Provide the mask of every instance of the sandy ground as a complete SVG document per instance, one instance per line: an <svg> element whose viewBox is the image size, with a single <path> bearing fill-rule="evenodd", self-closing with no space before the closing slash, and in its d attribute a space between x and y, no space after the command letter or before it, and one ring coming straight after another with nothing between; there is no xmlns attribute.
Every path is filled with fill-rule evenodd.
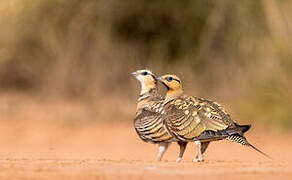
<svg viewBox="0 0 292 180"><path fill-rule="evenodd" d="M122 122L116 121L110 121L110 116L101 123L97 120L90 123L81 121L80 118L107 118L100 112L90 112L83 107L52 103L48 106L41 102L38 104L28 101L23 102L19 99L9 100L2 98L0 104L1 119L0 124L0 179L109 179L196 179L249 179L292 179L292 134L279 131L267 131L254 126L246 135L250 142L273 157L273 161L268 159L248 147L226 141L212 142L205 154L205 161L200 163L192 163L191 161L197 153L194 143L189 143L182 162L175 163L179 149L175 142L170 146L161 162L156 162L157 145L143 142L138 138L133 128L131 120ZM126 114L122 114L118 117L131 119L133 111ZM78 123L69 124L73 121L77 121ZM108 109L106 103L103 108ZM68 122L62 121L69 118Z"/></svg>
<svg viewBox="0 0 292 180"><path fill-rule="evenodd" d="M157 146L152 144L142 142L136 135L130 124L119 124L112 126L98 126L98 125L77 130L60 128L54 128L47 126L33 126L33 129L27 129L27 124L20 126L10 124L10 129L7 124L0 139L1 146L0 155L0 179L66 179L70 178L77 179L157 179L165 178L172 179L184 178L189 179L193 178L208 179L212 177L219 179L292 179L291 148L291 143L287 143L292 136L290 135L266 135L262 133L257 133L251 132L248 136L251 142L272 156L274 160L269 160L251 149L247 147L226 141L215 142L210 145L205 155L205 162L197 163L190 162L196 153L194 144L189 144L182 162L178 163L175 162L178 152L178 145L172 144L166 153L162 162L156 162L155 159L157 151Z"/></svg>

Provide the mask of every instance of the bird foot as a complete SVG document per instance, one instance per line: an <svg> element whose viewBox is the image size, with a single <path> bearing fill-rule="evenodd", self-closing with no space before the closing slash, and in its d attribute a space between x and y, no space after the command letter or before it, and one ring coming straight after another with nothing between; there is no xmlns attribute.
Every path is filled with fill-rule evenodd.
<svg viewBox="0 0 292 180"><path fill-rule="evenodd" d="M200 158L198 157L195 158L191 161L194 162L203 162L204 160L201 156Z"/></svg>
<svg viewBox="0 0 292 180"><path fill-rule="evenodd" d="M178 158L177 157L176 162L181 162L182 158Z"/></svg>

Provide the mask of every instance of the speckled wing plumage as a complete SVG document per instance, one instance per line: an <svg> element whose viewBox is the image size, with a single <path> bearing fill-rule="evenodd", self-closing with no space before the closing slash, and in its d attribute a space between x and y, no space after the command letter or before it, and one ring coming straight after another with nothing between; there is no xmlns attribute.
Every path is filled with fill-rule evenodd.
<svg viewBox="0 0 292 180"><path fill-rule="evenodd" d="M237 128L237 124L232 121L230 117L219 104L205 99L189 96L182 96L172 100L165 104L164 108L163 117L163 122L166 128L170 134L174 136L178 139L184 141L200 140L201 141L210 141L222 139L234 134L240 133L240 128Z"/></svg>
<svg viewBox="0 0 292 180"><path fill-rule="evenodd" d="M142 108L137 110L136 115L134 121L134 126L137 133L141 139L147 142L157 143L162 142L169 142L174 141L174 139L166 130L163 126L162 117L162 113L161 115L163 104L163 98L162 98L158 95L157 95L156 91L151 91L150 94L146 95L146 99L142 97L142 100L146 100L147 101L147 105Z"/></svg>

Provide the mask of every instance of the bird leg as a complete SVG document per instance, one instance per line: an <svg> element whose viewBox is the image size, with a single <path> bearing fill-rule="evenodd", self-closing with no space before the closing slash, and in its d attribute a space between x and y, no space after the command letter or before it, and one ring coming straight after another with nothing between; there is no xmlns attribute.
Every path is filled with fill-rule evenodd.
<svg viewBox="0 0 292 180"><path fill-rule="evenodd" d="M157 161L160 161L161 160L163 155L167 149L169 144L170 143L161 142L163 143L159 143L159 149L158 147L159 153L158 151Z"/></svg>
<svg viewBox="0 0 292 180"><path fill-rule="evenodd" d="M178 157L176 161L176 162L180 162L182 160L183 154L184 154L187 143L188 142L178 142L178 143L180 147L180 152Z"/></svg>
<svg viewBox="0 0 292 180"><path fill-rule="evenodd" d="M204 161L203 156L203 154L206 150L209 144L209 142L202 142L202 143L199 141L195 141L196 146L197 144L197 149L198 153L197 155L193 160L193 162L200 162Z"/></svg>
<svg viewBox="0 0 292 180"><path fill-rule="evenodd" d="M201 151L203 155L206 150L210 142L211 141L207 142L202 142L201 145Z"/></svg>

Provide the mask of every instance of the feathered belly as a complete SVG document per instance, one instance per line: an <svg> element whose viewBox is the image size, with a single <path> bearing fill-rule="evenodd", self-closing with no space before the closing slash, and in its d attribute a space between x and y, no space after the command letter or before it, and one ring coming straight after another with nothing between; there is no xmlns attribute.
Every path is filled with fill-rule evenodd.
<svg viewBox="0 0 292 180"><path fill-rule="evenodd" d="M150 120L142 122L143 121L139 120L135 121L134 126L136 131L139 136L143 141L155 143L164 142L168 142L175 141L175 140L164 128L161 119L157 118L157 119Z"/></svg>

